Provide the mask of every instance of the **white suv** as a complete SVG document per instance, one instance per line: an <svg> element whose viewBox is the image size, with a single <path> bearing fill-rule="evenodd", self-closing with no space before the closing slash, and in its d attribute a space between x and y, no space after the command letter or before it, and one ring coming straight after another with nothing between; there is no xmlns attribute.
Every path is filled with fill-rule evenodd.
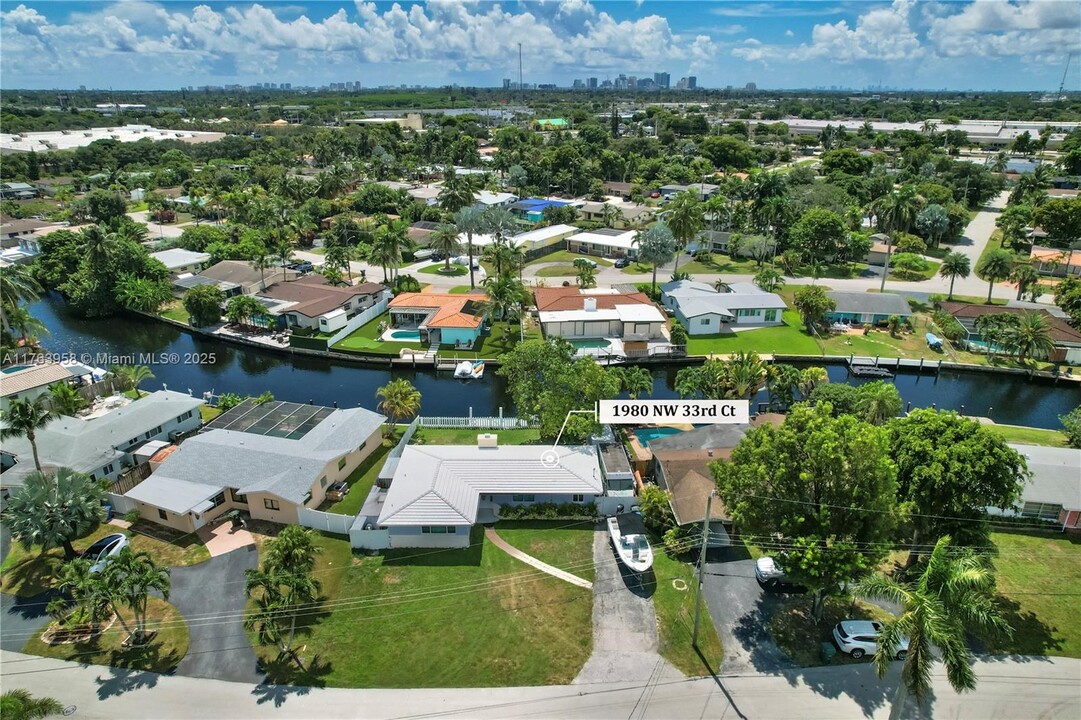
<svg viewBox="0 0 1081 720"><path fill-rule="evenodd" d="M844 620L833 628L833 637L836 644L841 651L847 653L854 659L859 659L868 654L874 654L878 652L878 638L882 631L884 625L878 621L856 620ZM894 650L894 659L904 660L907 655L909 642L907 638L901 638Z"/></svg>

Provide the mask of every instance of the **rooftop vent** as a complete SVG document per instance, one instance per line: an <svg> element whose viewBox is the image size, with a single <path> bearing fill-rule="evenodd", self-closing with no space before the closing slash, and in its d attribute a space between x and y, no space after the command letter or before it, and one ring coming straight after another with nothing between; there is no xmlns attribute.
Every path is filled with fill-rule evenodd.
<svg viewBox="0 0 1081 720"><path fill-rule="evenodd" d="M597 310L597 301L595 297L586 297L584 300L584 310L587 311L592 312Z"/></svg>
<svg viewBox="0 0 1081 720"><path fill-rule="evenodd" d="M498 447L498 435L491 433L483 433L477 435L477 445L481 448L494 448Z"/></svg>

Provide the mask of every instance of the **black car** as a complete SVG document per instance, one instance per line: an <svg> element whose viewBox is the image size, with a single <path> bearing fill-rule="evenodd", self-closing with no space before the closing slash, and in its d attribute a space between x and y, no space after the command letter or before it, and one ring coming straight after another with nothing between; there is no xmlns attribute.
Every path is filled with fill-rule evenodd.
<svg viewBox="0 0 1081 720"><path fill-rule="evenodd" d="M313 272L314 268L313 264L308 261L293 262L285 267L294 271L302 274Z"/></svg>
<svg viewBox="0 0 1081 720"><path fill-rule="evenodd" d="M629 266L630 262L629 258L621 257L616 260L614 264L614 268L625 268Z"/></svg>

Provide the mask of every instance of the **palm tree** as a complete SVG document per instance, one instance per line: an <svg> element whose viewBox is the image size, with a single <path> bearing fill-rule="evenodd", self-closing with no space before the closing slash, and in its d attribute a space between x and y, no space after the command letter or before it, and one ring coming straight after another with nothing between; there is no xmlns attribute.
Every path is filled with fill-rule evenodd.
<svg viewBox="0 0 1081 720"><path fill-rule="evenodd" d="M31 303L37 301L43 289L30 272L29 266L16 264L5 267L0 275L0 303L5 313L9 312L21 302Z"/></svg>
<svg viewBox="0 0 1081 720"><path fill-rule="evenodd" d="M42 395L32 399L28 398L11 400L8 411L0 413L0 418L4 423L0 430L0 440L4 440L14 437L26 437L31 446L32 454L36 470L40 474L42 470L36 440L36 431L45 427L57 416L48 403L48 396Z"/></svg>
<svg viewBox="0 0 1081 720"><path fill-rule="evenodd" d="M494 243L501 244L510 244L510 238L518 228L517 221L513 214L504 207L492 207L484 212L484 231L492 235Z"/></svg>
<svg viewBox="0 0 1081 720"><path fill-rule="evenodd" d="M475 290L473 239L474 233L482 233L485 226L484 212L482 208L471 205L458 210L454 217L454 225L467 236L467 244L470 278L470 288Z"/></svg>
<svg viewBox="0 0 1081 720"><path fill-rule="evenodd" d="M263 247L252 261L252 266L259 270L261 279L260 285L261 289L266 290L265 274L265 270L273 268L275 264L273 256L265 251Z"/></svg>
<svg viewBox="0 0 1081 720"><path fill-rule="evenodd" d="M772 407L784 411L795 401L795 393L799 385L801 376L800 370L793 366L781 363L775 363L768 366L766 370L766 386Z"/></svg>
<svg viewBox="0 0 1081 720"><path fill-rule="evenodd" d="M1021 262L1014 266L1009 275L1008 280L1017 285L1017 300L1021 300L1026 293L1034 286L1037 286L1041 277L1039 272L1030 262Z"/></svg>
<svg viewBox="0 0 1081 720"><path fill-rule="evenodd" d="M1006 151L1001 151L997 153L991 166L992 173L1004 173L1007 168L1010 157Z"/></svg>
<svg viewBox="0 0 1081 720"><path fill-rule="evenodd" d="M605 203L603 206L602 215L602 222L605 228L612 228L623 219L623 215L619 208L609 203Z"/></svg>
<svg viewBox="0 0 1081 720"><path fill-rule="evenodd" d="M938 274L942 277L950 279L950 286L948 299L952 300L955 280L958 277L966 278L970 274L971 268L969 257L959 252L954 251L949 253L944 257L940 266Z"/></svg>
<svg viewBox="0 0 1081 720"><path fill-rule="evenodd" d="M146 632L148 598L151 591L159 592L166 601L169 597L170 581L168 570L156 564L150 554L144 551L136 553L126 546L106 567L103 576L106 582L113 590L114 598L126 606L132 611L135 627L131 640L132 644L143 644L149 639Z"/></svg>
<svg viewBox="0 0 1081 720"><path fill-rule="evenodd" d="M384 282L388 281L388 270L390 280L393 281L397 276L404 252L412 246L408 236L408 224L400 220L390 220L375 231L372 243L371 258L381 264L384 274Z"/></svg>
<svg viewBox="0 0 1081 720"><path fill-rule="evenodd" d="M289 572L275 566L269 566L264 569L250 569L246 571L246 590L250 598L255 596L256 610L245 618L244 627L255 632L261 644L278 646L279 656L288 655L303 672L304 666L293 646L298 615L317 601L321 590L320 582L307 573L299 574Z"/></svg>
<svg viewBox="0 0 1081 720"><path fill-rule="evenodd" d="M139 386L144 381L156 378L150 368L144 365L134 365L132 366L111 366L109 371L119 379L123 387L134 390L137 400L141 397Z"/></svg>
<svg viewBox="0 0 1081 720"><path fill-rule="evenodd" d="M676 261L673 273L678 273L679 254L687 245L702 230L704 217L701 203L693 193L686 191L678 194L667 206L665 221L677 243Z"/></svg>
<svg viewBox="0 0 1081 720"><path fill-rule="evenodd" d="M805 400L809 397L814 388L824 383L828 383L829 379L827 371L821 367L810 367L802 370L800 374L798 385L798 390L801 398Z"/></svg>
<svg viewBox="0 0 1081 720"><path fill-rule="evenodd" d="M732 396L737 399L745 399L749 397L760 389L764 381L766 369L758 355L747 351L739 351L726 362L726 370Z"/></svg>
<svg viewBox="0 0 1081 720"><path fill-rule="evenodd" d="M620 389L628 394L630 399L635 400L644 394L651 395L653 388L653 377L646 368L637 366L618 367L618 378L620 382Z"/></svg>
<svg viewBox="0 0 1081 720"><path fill-rule="evenodd" d="M352 278L350 261L355 258L355 249L350 245L336 244L326 248L324 256L324 261L327 266L341 270L346 270L350 284L352 284Z"/></svg>
<svg viewBox="0 0 1081 720"><path fill-rule="evenodd" d="M315 555L321 552L321 548L315 545L310 531L298 525L290 525L284 528L281 532L267 547L263 561L264 567L275 567L291 574L307 573L313 570L315 562Z"/></svg>
<svg viewBox="0 0 1081 720"><path fill-rule="evenodd" d="M81 410L87 406L87 401L71 384L64 382L59 382L49 386L49 400L52 408L58 415L74 416Z"/></svg>
<svg viewBox="0 0 1081 720"><path fill-rule="evenodd" d="M489 299L483 305L485 310L494 316L506 319L508 334L511 322L514 318L521 319L521 308L530 301L530 292L520 280L512 275L505 273L487 277L482 284Z"/></svg>
<svg viewBox="0 0 1081 720"><path fill-rule="evenodd" d="M890 720L901 718L907 694L911 692L921 704L931 689L931 670L936 658L933 648L937 648L951 686L958 692L975 689L976 679L972 666L972 654L966 642L968 630L994 631L1006 634L1012 632L993 599L994 577L985 560L970 554L958 555L951 551L949 536L939 539L919 577L909 584L881 574L871 574L859 582L855 593L869 598L883 600L901 607L900 615L886 623L878 639L878 647L887 649L876 653L873 664L880 678L888 672L895 648L905 638L909 639L901 677L891 708Z"/></svg>
<svg viewBox="0 0 1081 720"><path fill-rule="evenodd" d="M458 229L452 224L445 224L435 231L429 239L429 245L431 249L443 255L445 260L444 271L449 274L451 271L451 256L460 252L461 248Z"/></svg>
<svg viewBox="0 0 1081 720"><path fill-rule="evenodd" d="M882 425L891 418L898 416L902 407L902 401L898 392L894 385L881 381L875 381L860 388L859 395L856 405L856 413L865 421L875 425Z"/></svg>
<svg viewBox="0 0 1081 720"><path fill-rule="evenodd" d="M645 230L637 232L632 243L638 246L637 257L639 261L648 263L652 265L652 293L656 295L656 279L658 266L670 262L678 251L676 240L667 225L663 222L657 222Z"/></svg>
<svg viewBox="0 0 1081 720"><path fill-rule="evenodd" d="M993 288L995 283L1007 278L1013 270L1014 254L1004 249L996 249L983 256L977 265L976 273L980 278L989 281L989 286L986 304L991 304Z"/></svg>
<svg viewBox="0 0 1081 720"><path fill-rule="evenodd" d="M284 237L280 236L274 239L272 247L274 255L281 262L282 276L282 280L285 281L287 276L287 264L292 254L293 248L291 241Z"/></svg>
<svg viewBox="0 0 1081 720"><path fill-rule="evenodd" d="M774 292L784 285L784 277L782 273L771 267L764 267L757 272L753 278L754 285L767 292Z"/></svg>
<svg viewBox="0 0 1081 720"><path fill-rule="evenodd" d="M1007 348L1017 353L1019 362L1024 363L1027 356L1046 356L1054 349L1055 343L1045 315L1041 312L1029 312L1020 315L1016 324L1005 331L1003 339Z"/></svg>
<svg viewBox="0 0 1081 720"><path fill-rule="evenodd" d="M458 176L451 165L445 171L443 186L438 196L438 200L442 209L450 213L457 213L464 208L472 206L475 201L473 185L471 176Z"/></svg>
<svg viewBox="0 0 1081 720"><path fill-rule="evenodd" d="M2 517L14 537L28 550L34 545L41 546L43 552L61 546L68 561L77 557L70 540L84 536L102 520L102 505L106 497L106 489L102 483L69 468L59 468L53 476L39 471L28 475L22 487L15 489L7 501Z"/></svg>
<svg viewBox="0 0 1081 720"><path fill-rule="evenodd" d="M33 344L31 341L42 335L47 335L51 333L43 322L31 314L27 308L21 305L11 307L3 306L3 321L7 328L17 333L23 346ZM10 266L4 269L4 276L13 268L23 266Z"/></svg>
<svg viewBox="0 0 1081 720"><path fill-rule="evenodd" d="M574 261L574 266L577 270L576 275L576 282L580 288L585 289L596 287L596 268L585 259L579 258Z"/></svg>
<svg viewBox="0 0 1081 720"><path fill-rule="evenodd" d="M102 268L111 257L115 248L115 235L107 232L101 225L92 225L81 230L82 248L92 267Z"/></svg>
<svg viewBox="0 0 1081 720"><path fill-rule="evenodd" d="M908 231L913 225L923 203L923 199L918 195L913 187L907 186L900 190L894 191L877 199L873 204L875 214L883 230L891 235L892 243L896 244L898 235ZM880 289L882 291L889 272L889 253L887 253Z"/></svg>
<svg viewBox="0 0 1081 720"><path fill-rule="evenodd" d="M51 715L60 715L64 709L60 702L52 698L35 698L26 689L13 689L0 694L0 715L7 720L40 720Z"/></svg>
<svg viewBox="0 0 1081 720"><path fill-rule="evenodd" d="M421 394L409 381L403 379L396 379L381 387L376 391L376 396L382 398L376 408L388 416L388 431L392 432L399 419L416 415L420 410Z"/></svg>
<svg viewBox="0 0 1081 720"><path fill-rule="evenodd" d="M514 263L514 254L513 249L510 245L500 242L493 242L485 247L481 257L493 264L496 275L508 274Z"/></svg>

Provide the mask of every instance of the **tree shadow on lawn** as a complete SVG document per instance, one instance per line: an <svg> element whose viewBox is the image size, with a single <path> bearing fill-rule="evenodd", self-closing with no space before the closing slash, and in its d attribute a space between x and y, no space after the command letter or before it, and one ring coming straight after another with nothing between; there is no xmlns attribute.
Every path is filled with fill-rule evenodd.
<svg viewBox="0 0 1081 720"><path fill-rule="evenodd" d="M291 695L307 695L313 687L317 688L326 687L326 678L332 671L333 667L331 663L316 655L306 662L303 670L299 668L290 656L286 655L260 664L260 669L266 673L267 678L274 678L274 681L266 681L254 687L250 694L255 695L257 704L273 702L275 707L281 707Z"/></svg>
<svg viewBox="0 0 1081 720"><path fill-rule="evenodd" d="M1063 646L1062 640L1055 636L1056 627L1050 626L1042 621L1031 611L1023 610L1018 602L999 594L995 600L1008 625L1013 631L1012 639L994 636L984 637L969 637L968 642L970 648L973 652L981 655L981 659L990 661L1033 662L1049 662L1046 656L1056 654L1055 650L1061 650Z"/></svg>

